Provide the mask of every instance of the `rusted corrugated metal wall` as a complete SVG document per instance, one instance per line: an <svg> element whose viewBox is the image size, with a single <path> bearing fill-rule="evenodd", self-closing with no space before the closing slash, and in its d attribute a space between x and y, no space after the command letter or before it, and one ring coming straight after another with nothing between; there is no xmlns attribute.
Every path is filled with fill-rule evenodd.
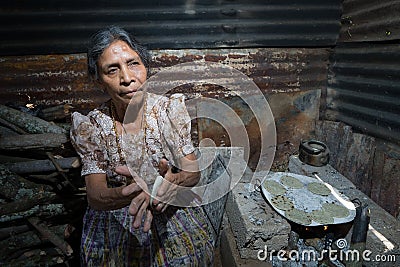
<svg viewBox="0 0 400 267"><path fill-rule="evenodd" d="M398 40L400 39L400 1L398 0L385 1L379 0L345 0L343 3L343 9L342 24L339 41L343 42L381 41Z"/></svg>
<svg viewBox="0 0 400 267"><path fill-rule="evenodd" d="M339 120L344 122L365 133L378 137L400 143L400 46L392 44L384 44L357 43L340 45L336 48L331 59L329 82L327 93L327 103L326 118L332 120Z"/></svg>
<svg viewBox="0 0 400 267"><path fill-rule="evenodd" d="M329 84L327 94L326 118L345 122L359 130L372 135L400 143L400 103L399 99L400 93L400 68L398 63L400 58L400 18L399 13L400 1L383 1L376 0L358 1L345 0L343 4L343 10L341 36L339 45L335 49L330 61Z"/></svg>
<svg viewBox="0 0 400 267"><path fill-rule="evenodd" d="M66 1L56 0L19 0L2 3L0 14L3 23L0 29L0 34L5 37L0 40L0 55L29 55L61 53L59 54L81 53L86 51L84 44L92 33L106 25L117 24L134 33L137 38L151 49L242 47L299 47L332 46L336 42L340 28L341 0L319 0L223 0L219 1L207 0L196 1L192 0L180 0L168 1L146 0L133 1L119 0L108 1L100 0L81 1L75 0Z"/></svg>
<svg viewBox="0 0 400 267"><path fill-rule="evenodd" d="M330 49L324 48L252 48L250 49L209 49L152 50L153 58L151 73L159 71L166 67L186 62L199 61L205 61L216 62L230 66L242 72L250 77L267 97L276 120L278 149L275 167L283 170L289 155L297 150L299 141L309 137L315 126L315 120L318 116L320 92L326 85L328 58ZM107 96L93 85L87 77L85 54L66 54L68 55L18 56L0 57L0 104L10 102L14 104L23 105L28 103L47 106L69 103L77 110L84 111L95 107L105 100ZM224 89L208 85L201 87L186 86L182 92L189 97L201 96L223 99L239 113L248 118L245 112L249 112L239 99L225 96ZM244 122L248 131L252 149L252 158L249 164L253 167L257 160L260 144L258 124L253 120L245 118ZM228 140L224 140L224 131L219 128L209 128L203 131L202 137L212 137L218 145L223 141L228 145Z"/></svg>
<svg viewBox="0 0 400 267"><path fill-rule="evenodd" d="M339 42L332 54L330 61L327 90L322 94L326 97L326 104L322 105L321 114L323 119L343 122L349 126L332 124L325 122L322 126L320 137L332 147L339 149L332 154L334 165L338 170L354 182L356 186L393 215L400 217L400 145L400 15L400 1L360 0L344 0L343 5L342 27ZM332 132L331 136L326 132Z"/></svg>
<svg viewBox="0 0 400 267"><path fill-rule="evenodd" d="M266 95L272 93L294 93L304 91L321 89L326 86L326 75L329 49L306 49L302 48L294 49L260 48L258 49L229 49L207 50L186 49L176 50L152 50L153 60L150 73L154 73L166 67L182 63L196 61L203 61L216 62L234 67L249 76ZM104 100L105 94L95 87L88 77L85 54L65 54L67 55L26 56L22 57L12 56L0 57L0 104L10 102L22 105L29 103L47 106L69 103L80 109L93 108ZM212 97L219 93L211 90L202 93ZM186 92L189 96L191 91Z"/></svg>

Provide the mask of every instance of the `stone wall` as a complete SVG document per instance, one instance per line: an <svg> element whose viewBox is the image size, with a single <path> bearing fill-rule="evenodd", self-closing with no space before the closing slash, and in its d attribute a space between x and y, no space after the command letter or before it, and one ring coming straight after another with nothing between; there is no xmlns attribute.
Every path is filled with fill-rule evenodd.
<svg viewBox="0 0 400 267"><path fill-rule="evenodd" d="M400 211L400 147L394 144L360 133L354 132L351 127L340 122L326 121L318 121L316 127L315 138L327 144L330 150L330 164L336 169L350 180L364 193L376 202L393 216L399 219Z"/></svg>

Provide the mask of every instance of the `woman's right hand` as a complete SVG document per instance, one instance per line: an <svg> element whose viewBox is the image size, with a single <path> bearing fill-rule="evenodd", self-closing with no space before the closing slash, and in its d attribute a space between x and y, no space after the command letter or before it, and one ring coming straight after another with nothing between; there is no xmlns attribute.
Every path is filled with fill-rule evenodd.
<svg viewBox="0 0 400 267"><path fill-rule="evenodd" d="M144 217L143 231L147 232L150 230L153 217L151 210L149 209L150 197L148 193L148 188L146 182L135 173L131 174L127 166L126 165L122 166L118 166L115 170L118 174L126 176L131 176L133 179L135 181L122 189L122 195L127 196L137 191L137 187L140 186L141 192L137 194L133 197L129 206L129 213L135 217L133 227L138 229L142 223Z"/></svg>
<svg viewBox="0 0 400 267"><path fill-rule="evenodd" d="M142 223L143 218L144 219L143 230L144 232L148 232L150 230L153 217L151 210L149 209L150 197L148 193L142 190L142 192L138 194L132 199L130 204L129 207L129 213L133 216L135 216L133 227L135 228L139 228Z"/></svg>

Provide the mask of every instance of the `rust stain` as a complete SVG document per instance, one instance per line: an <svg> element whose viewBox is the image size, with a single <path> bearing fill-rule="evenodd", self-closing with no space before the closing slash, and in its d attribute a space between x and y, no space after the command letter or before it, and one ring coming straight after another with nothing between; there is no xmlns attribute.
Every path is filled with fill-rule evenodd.
<svg viewBox="0 0 400 267"><path fill-rule="evenodd" d="M226 56L216 55L205 55L205 58L204 56L205 61L218 62L222 61L226 59Z"/></svg>
<svg viewBox="0 0 400 267"><path fill-rule="evenodd" d="M248 134L250 146L248 165L252 170L255 170L257 166L260 157L261 147L261 135L259 125L256 118L254 116L246 126L246 129Z"/></svg>
<svg viewBox="0 0 400 267"><path fill-rule="evenodd" d="M277 119L284 121L280 123L276 126L277 130L277 146L274 161L271 170L276 171L286 171L288 166L289 157L298 153L299 144L301 140L309 139L312 137L315 127L315 119L303 113L297 113L299 114Z"/></svg>
<svg viewBox="0 0 400 267"><path fill-rule="evenodd" d="M161 56L157 57L153 57L153 60L152 67L165 67L175 65L179 63L180 63L180 59L178 56L174 55L172 55L162 54Z"/></svg>

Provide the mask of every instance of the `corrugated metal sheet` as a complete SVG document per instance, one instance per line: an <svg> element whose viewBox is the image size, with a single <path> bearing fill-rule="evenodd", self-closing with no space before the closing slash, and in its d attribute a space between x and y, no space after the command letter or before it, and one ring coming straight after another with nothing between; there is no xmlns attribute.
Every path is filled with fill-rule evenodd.
<svg viewBox="0 0 400 267"><path fill-rule="evenodd" d="M210 49L198 50L193 49L171 50L160 50L152 51L153 57L152 74L166 67L195 60L216 62L230 66L242 72L251 78L268 98L276 121L277 133L277 147L276 158L273 168L277 170L284 170L287 165L288 156L297 151L299 141L310 137L315 128L315 120L318 115L320 89L326 88L326 83L329 49L321 48L308 49L304 48L254 48L250 49ZM71 55L27 56L14 56L0 57L0 104L9 102L20 105L31 104L49 106L67 103L73 106L73 110L86 111L97 106L106 99L106 95L99 90L87 78L85 53ZM255 119L248 118L249 108L238 99L233 97L221 87L212 85L190 86L176 88L190 98L201 96L214 98L225 101L239 114L245 117L245 123L251 143L251 158L248 166L257 166L260 147L259 127ZM218 145L222 139L228 145L223 127L208 129L203 132L203 136L212 137Z"/></svg>
<svg viewBox="0 0 400 267"><path fill-rule="evenodd" d="M0 40L0 55L27 55L60 53L64 54L86 52L84 44L89 36L102 27L113 24L122 26L135 34L137 38L151 49L180 48L254 47L302 47L331 46L335 44L340 30L341 0L327 0L323 1L313 0L223 0L219 1L203 0L199 1L189 0L162 1L150 0L132 1L118 0L110 1L98 0L84 1L72 0L68 1L54 0L20 0L3 2L0 11L2 23L0 34L7 37Z"/></svg>
<svg viewBox="0 0 400 267"><path fill-rule="evenodd" d="M193 60L216 62L231 66L251 77L264 93L294 92L325 88L326 84L326 77L329 49L304 49L266 48L264 49L233 49L199 50L193 49L171 50L158 50L152 51L153 59L151 73L157 72L163 68L181 63L195 61ZM11 102L23 104L29 103L42 104L47 106L64 103L84 108L92 108L104 100L104 94L91 83L87 77L86 54L70 54L72 55L22 56L12 56L0 57L0 103ZM218 88L210 87L208 91L201 92L209 96L221 96ZM189 94L194 90L189 88L185 93Z"/></svg>
<svg viewBox="0 0 400 267"><path fill-rule="evenodd" d="M330 73L328 80L326 118L332 120L337 120L342 121L365 133L400 143L400 45L359 43L357 44L345 44L338 46L335 50L331 60Z"/></svg>
<svg viewBox="0 0 400 267"><path fill-rule="evenodd" d="M400 38L400 0L383 1L381 0L345 0L343 3L342 27L340 33L339 41L344 42L376 41L399 40Z"/></svg>

